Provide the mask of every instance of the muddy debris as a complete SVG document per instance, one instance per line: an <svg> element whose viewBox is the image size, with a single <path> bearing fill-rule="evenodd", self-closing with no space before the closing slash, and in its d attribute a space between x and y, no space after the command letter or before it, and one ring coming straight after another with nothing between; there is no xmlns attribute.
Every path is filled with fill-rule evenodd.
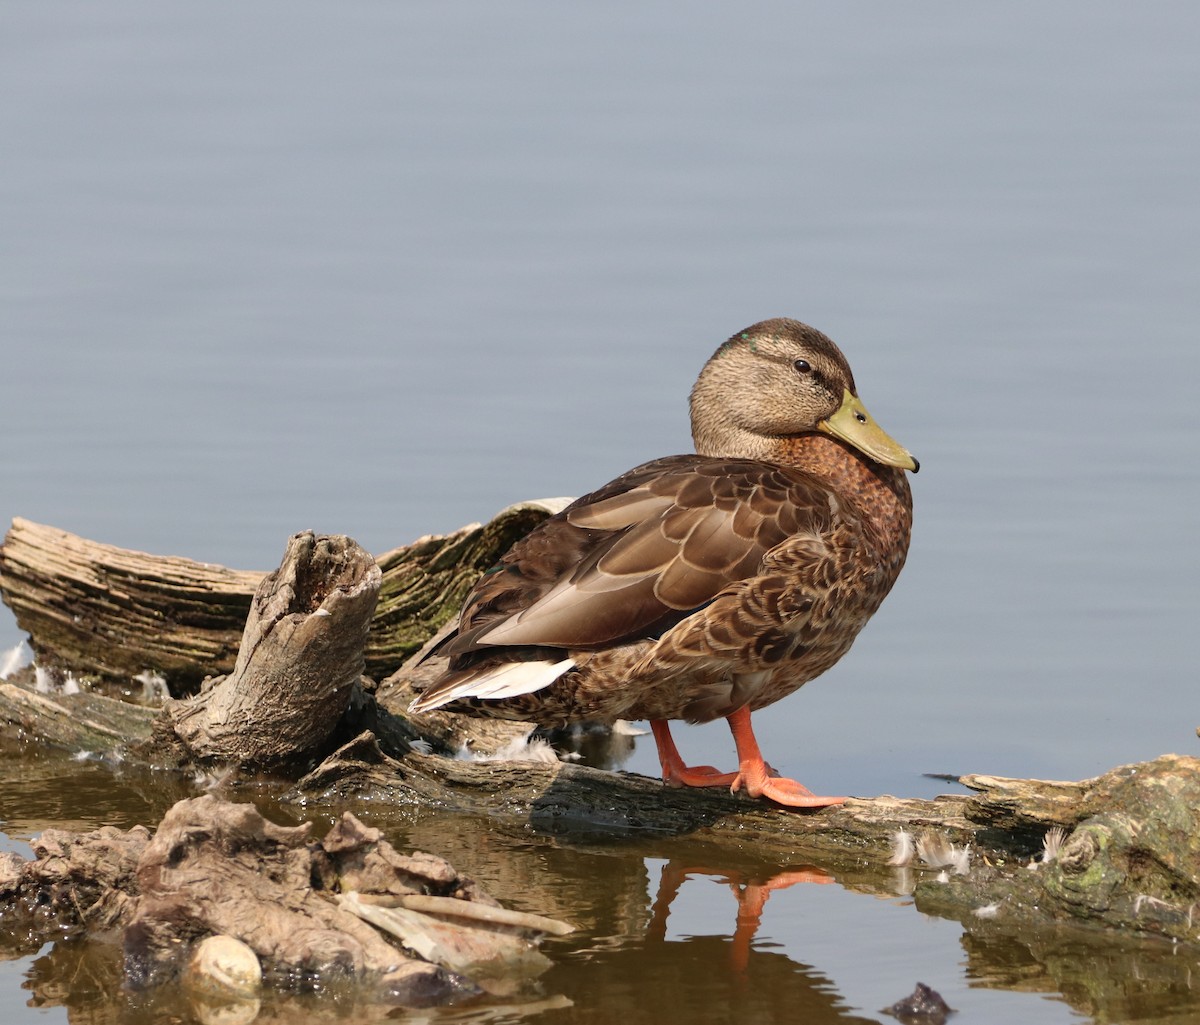
<svg viewBox="0 0 1200 1025"><path fill-rule="evenodd" d="M79 836L51 829L33 842L34 859L0 854L0 914L27 950L66 935L108 932L118 935L123 947L125 985L140 991L183 979L190 988L253 1001L259 984L289 991L351 986L384 1002L420 1007L449 1003L489 992L512 992L551 964L536 948L542 936L567 934L569 924L504 909L474 881L434 854L403 854L347 811L321 841L311 839L311 822L290 828L269 822L251 805L230 803L208 795L176 803L152 835L144 826L122 831L109 826Z"/></svg>

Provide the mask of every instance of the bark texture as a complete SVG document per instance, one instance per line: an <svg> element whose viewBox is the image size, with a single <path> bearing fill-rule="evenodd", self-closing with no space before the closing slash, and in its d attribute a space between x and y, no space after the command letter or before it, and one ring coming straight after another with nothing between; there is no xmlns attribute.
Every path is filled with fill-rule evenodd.
<svg viewBox="0 0 1200 1025"><path fill-rule="evenodd" d="M156 670L177 686L195 686L206 674L232 669L251 599L263 573L238 571L181 558L155 556L98 543L56 528L16 518L0 548L0 592L30 640L42 664L124 681L147 669Z"/></svg>

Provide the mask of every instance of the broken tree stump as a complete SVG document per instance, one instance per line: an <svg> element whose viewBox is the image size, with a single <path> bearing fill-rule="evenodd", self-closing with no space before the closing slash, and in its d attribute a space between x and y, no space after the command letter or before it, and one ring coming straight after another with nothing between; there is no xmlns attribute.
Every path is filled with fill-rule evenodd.
<svg viewBox="0 0 1200 1025"><path fill-rule="evenodd" d="M261 580L254 597L234 669L192 698L168 701L155 725L156 740L182 747L185 762L217 762L256 768L279 765L319 750L338 724L349 703L351 691L364 671L364 649L380 587L380 571L372 557L346 536L318 536L306 531L290 538L281 567Z"/></svg>

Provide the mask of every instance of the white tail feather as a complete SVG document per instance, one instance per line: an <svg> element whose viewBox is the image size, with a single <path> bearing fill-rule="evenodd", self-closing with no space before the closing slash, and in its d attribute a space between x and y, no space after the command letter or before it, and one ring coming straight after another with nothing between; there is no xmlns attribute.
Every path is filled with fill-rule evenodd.
<svg viewBox="0 0 1200 1025"><path fill-rule="evenodd" d="M431 710L458 699L471 697L489 700L508 698L535 692L549 685L575 665L574 660L569 658L557 662L543 661L518 661L484 668L457 681L446 691L437 693L432 700L422 696L411 702L410 711L417 712Z"/></svg>

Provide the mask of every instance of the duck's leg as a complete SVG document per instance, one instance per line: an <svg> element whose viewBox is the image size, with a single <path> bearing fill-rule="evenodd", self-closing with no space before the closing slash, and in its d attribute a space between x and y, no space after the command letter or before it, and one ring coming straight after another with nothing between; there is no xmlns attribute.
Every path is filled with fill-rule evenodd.
<svg viewBox="0 0 1200 1025"><path fill-rule="evenodd" d="M651 720L650 724L657 745L663 780L669 785L678 787L687 786L732 786L738 778L739 773L722 773L713 766L686 766L673 740L667 720Z"/></svg>
<svg viewBox="0 0 1200 1025"><path fill-rule="evenodd" d="M815 795L797 781L772 775L762 756L751 726L751 713L747 705L726 717L738 751L739 770L731 785L731 790L745 789L752 797L764 796L780 804L791 807L815 808L843 804L847 798Z"/></svg>

